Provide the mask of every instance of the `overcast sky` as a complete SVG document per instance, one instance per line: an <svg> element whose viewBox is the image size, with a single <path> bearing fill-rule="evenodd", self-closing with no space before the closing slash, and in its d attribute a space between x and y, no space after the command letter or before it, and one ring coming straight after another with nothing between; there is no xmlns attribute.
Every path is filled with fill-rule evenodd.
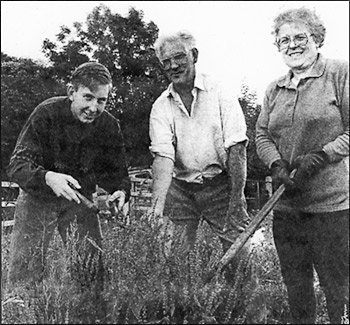
<svg viewBox="0 0 350 325"><path fill-rule="evenodd" d="M287 69L273 44L271 33L272 21L280 11L292 7L305 6L316 10L325 24L327 31L325 44L321 50L325 57L349 60L349 1L343 1L1 1L1 51L12 56L44 60L41 47L45 37L53 41L61 26L72 27L73 22L85 22L88 14L97 6L102 3L108 6L112 12L125 16L131 6L144 12L144 22L153 21L162 32L179 29L188 29L196 36L199 53L199 59L197 67L201 70L226 80L239 89L240 85L244 82L253 90L257 91L259 103L269 82L286 73Z"/></svg>

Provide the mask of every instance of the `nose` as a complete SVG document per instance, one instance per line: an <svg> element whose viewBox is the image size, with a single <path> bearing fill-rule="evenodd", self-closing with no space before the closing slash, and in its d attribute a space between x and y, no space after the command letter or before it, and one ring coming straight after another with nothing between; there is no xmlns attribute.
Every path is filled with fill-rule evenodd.
<svg viewBox="0 0 350 325"><path fill-rule="evenodd" d="M171 59L170 61L170 65L171 69L175 69L179 67L179 65L175 59Z"/></svg>
<svg viewBox="0 0 350 325"><path fill-rule="evenodd" d="M295 42L295 40L293 39L291 39L289 44L289 48L293 48L298 46Z"/></svg>
<svg viewBox="0 0 350 325"><path fill-rule="evenodd" d="M97 99L93 99L89 104L89 110L92 112L97 112L98 110L98 103Z"/></svg>

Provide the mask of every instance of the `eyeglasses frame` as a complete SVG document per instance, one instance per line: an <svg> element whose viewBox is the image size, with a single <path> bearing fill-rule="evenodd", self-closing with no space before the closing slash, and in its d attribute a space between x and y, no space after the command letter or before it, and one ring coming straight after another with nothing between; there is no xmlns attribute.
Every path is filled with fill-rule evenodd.
<svg viewBox="0 0 350 325"><path fill-rule="evenodd" d="M159 60L160 64L161 65L163 69L168 70L171 66L171 60L174 60L178 65L185 63L186 59L187 59L188 53L192 51L192 49L184 53L180 53L175 55L175 56L167 58L163 60ZM176 59L176 56L181 56L179 55L183 55L185 56L179 59ZM163 62L167 60L169 60L169 63L167 64L163 64L165 63ZM168 65L168 68L167 66Z"/></svg>
<svg viewBox="0 0 350 325"><path fill-rule="evenodd" d="M289 39L288 45L287 43L285 46L281 47L280 42L280 40L276 40L278 39L276 37L275 44L279 51L284 50L289 48L292 41L293 41L296 46L305 46L307 45L309 41L309 37L312 37L313 35L314 34L310 34L309 36L305 33L300 33L296 35L294 35L292 39L289 37L284 37ZM305 40L304 40L300 42L296 41L296 37L301 35L305 35Z"/></svg>

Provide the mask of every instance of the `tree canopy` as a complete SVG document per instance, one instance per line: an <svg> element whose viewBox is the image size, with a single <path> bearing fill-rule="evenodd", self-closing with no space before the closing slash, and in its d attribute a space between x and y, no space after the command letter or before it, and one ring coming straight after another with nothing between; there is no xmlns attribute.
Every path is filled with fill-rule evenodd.
<svg viewBox="0 0 350 325"><path fill-rule="evenodd" d="M4 171L8 164L10 156L14 148L18 136L25 122L33 110L39 103L48 98L53 96L65 94L65 86L56 78L51 69L48 69L32 60L12 57L1 52L1 153L2 177L6 177Z"/></svg>

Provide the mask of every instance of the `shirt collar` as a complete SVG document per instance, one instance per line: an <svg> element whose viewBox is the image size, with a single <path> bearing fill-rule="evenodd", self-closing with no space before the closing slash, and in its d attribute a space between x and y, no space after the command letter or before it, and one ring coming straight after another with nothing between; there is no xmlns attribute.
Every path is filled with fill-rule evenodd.
<svg viewBox="0 0 350 325"><path fill-rule="evenodd" d="M318 58L317 56L316 62L310 72L310 74L303 78L317 77L321 77L324 72L326 64L326 60L323 57L321 53L318 53ZM287 87L291 82L291 80L293 76L293 74L291 70L289 70L287 74L279 79L278 78L277 85L280 87Z"/></svg>
<svg viewBox="0 0 350 325"><path fill-rule="evenodd" d="M194 82L194 88L197 88L201 90L205 91L206 89L204 81L204 77L203 74L199 73L196 73L195 79ZM173 83L171 83L166 90L166 96L169 97L171 96L174 97L176 92L173 86Z"/></svg>

